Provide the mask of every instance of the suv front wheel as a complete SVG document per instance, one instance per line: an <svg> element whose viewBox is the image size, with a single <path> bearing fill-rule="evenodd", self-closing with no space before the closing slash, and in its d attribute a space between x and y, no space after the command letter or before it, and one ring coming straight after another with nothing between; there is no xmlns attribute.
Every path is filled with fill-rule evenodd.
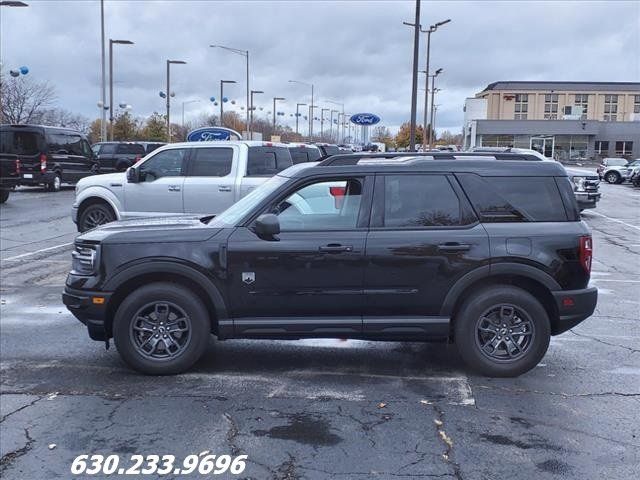
<svg viewBox="0 0 640 480"><path fill-rule="evenodd" d="M610 184L616 184L621 183L621 176L618 172L614 171L610 171L612 172L608 172L605 176L605 180Z"/></svg>
<svg viewBox="0 0 640 480"><path fill-rule="evenodd" d="M514 377L526 372L537 365L546 353L550 340L550 325L547 313L538 300L526 291L516 287L504 285L486 288L476 293L463 304L456 316L454 333L456 345L461 356L468 365L483 375L495 377Z"/></svg>
<svg viewBox="0 0 640 480"><path fill-rule="evenodd" d="M191 367L205 352L210 336L210 324L208 312L200 298L191 291L181 285L163 282L150 284L139 288L126 297L116 312L113 324L113 336L116 347L127 364L136 370L146 374L161 375L181 373Z"/></svg>

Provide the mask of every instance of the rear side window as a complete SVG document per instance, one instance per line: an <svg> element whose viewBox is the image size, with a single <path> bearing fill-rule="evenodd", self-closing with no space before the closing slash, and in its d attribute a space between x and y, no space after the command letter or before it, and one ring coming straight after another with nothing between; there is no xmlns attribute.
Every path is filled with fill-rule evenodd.
<svg viewBox="0 0 640 480"><path fill-rule="evenodd" d="M129 154L145 156L145 151L143 145L139 144L118 144L116 150L118 154Z"/></svg>
<svg viewBox="0 0 640 480"><path fill-rule="evenodd" d="M9 131L0 131L0 153L18 155L35 155L41 152L39 147L42 136L40 133L31 131Z"/></svg>
<svg viewBox="0 0 640 480"><path fill-rule="evenodd" d="M259 177L264 176L273 176L285 169L293 165L291 155L288 148L284 147L273 147L261 146L259 147L249 147L248 155L247 176Z"/></svg>
<svg viewBox="0 0 640 480"><path fill-rule="evenodd" d="M49 153L56 154L79 155L84 155L82 144L82 137L77 134L61 132L53 132L47 134L47 139L49 146Z"/></svg>
<svg viewBox="0 0 640 480"><path fill-rule="evenodd" d="M233 148L195 148L192 153L193 157L190 176L198 176L221 177L226 176L231 172L233 157Z"/></svg>
<svg viewBox="0 0 640 480"><path fill-rule="evenodd" d="M492 223L517 222L552 222L567 221L567 216L559 190L553 177L481 177L475 174L456 174L470 200L483 222Z"/></svg>
<svg viewBox="0 0 640 480"><path fill-rule="evenodd" d="M375 195L378 199L375 210L383 210L382 220L373 220L379 225L389 228L410 228L456 226L472 223L474 220L463 214L460 201L446 176L442 175L389 175L384 177L383 189L384 201L380 202L380 182L376 186L376 191ZM380 212L374 210L374 219L380 217Z"/></svg>
<svg viewBox="0 0 640 480"><path fill-rule="evenodd" d="M339 148L337 146L333 145L325 145L320 147L324 152L326 157L327 156L336 155L341 153Z"/></svg>

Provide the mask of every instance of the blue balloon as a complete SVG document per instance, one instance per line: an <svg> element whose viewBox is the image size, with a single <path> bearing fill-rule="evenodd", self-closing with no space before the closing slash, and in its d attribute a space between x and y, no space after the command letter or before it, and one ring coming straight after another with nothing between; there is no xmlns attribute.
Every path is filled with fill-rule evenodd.
<svg viewBox="0 0 640 480"><path fill-rule="evenodd" d="M218 102L214 102L214 106L218 106Z"/></svg>
<svg viewBox="0 0 640 480"><path fill-rule="evenodd" d="M166 98L166 94L164 92L160 91L159 94L160 97L162 98Z"/></svg>
<svg viewBox="0 0 640 480"><path fill-rule="evenodd" d="M223 101L224 103L228 102L228 98L227 97L223 97L222 99L222 103Z"/></svg>
<svg viewBox="0 0 640 480"><path fill-rule="evenodd" d="M213 97L210 97L210 101L213 102L215 102L216 98L215 100L215 97L211 96Z"/></svg>
<svg viewBox="0 0 640 480"><path fill-rule="evenodd" d="M21 74L24 75L28 74L29 72L29 71L28 67L25 66L21 66L19 69Z"/></svg>

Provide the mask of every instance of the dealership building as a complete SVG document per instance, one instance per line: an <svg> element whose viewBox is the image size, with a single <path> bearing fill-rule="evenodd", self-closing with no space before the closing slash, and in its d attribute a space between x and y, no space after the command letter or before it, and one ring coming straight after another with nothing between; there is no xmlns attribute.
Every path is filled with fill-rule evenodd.
<svg viewBox="0 0 640 480"><path fill-rule="evenodd" d="M500 81L489 85L474 97L465 99L463 139L465 149L481 146L531 148L539 151L551 158L563 161L611 157L640 158L640 83L632 82L548 82Z"/></svg>

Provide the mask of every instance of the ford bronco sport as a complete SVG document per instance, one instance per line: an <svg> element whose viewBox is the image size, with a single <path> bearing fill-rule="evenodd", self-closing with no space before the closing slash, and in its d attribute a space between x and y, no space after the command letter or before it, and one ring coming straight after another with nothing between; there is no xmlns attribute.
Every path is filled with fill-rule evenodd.
<svg viewBox="0 0 640 480"><path fill-rule="evenodd" d="M529 162L480 158L439 160L426 156L378 160L330 158L319 163L302 163L279 173L216 217L173 217L123 221L98 227L78 236L63 299L69 310L87 327L91 339L108 342L112 337L121 356L132 367L147 374L171 374L187 370L204 354L211 332L221 340L236 338L287 339L326 337L402 341L451 340L467 364L485 376L515 376L532 369L546 353L551 336L565 332L593 314L598 290L588 287L593 249L590 231L580 218L571 183L561 165L553 162Z"/></svg>

